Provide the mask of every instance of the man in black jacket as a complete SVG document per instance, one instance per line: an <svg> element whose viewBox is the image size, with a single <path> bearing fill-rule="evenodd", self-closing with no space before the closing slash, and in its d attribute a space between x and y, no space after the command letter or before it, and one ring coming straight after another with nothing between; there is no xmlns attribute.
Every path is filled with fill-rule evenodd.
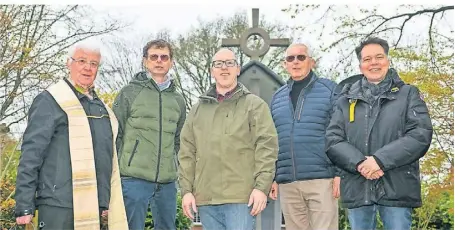
<svg viewBox="0 0 455 230"><path fill-rule="evenodd" d="M17 171L16 190L15 196L16 206L15 211L17 224L29 224L37 208L40 212L38 217L40 229L74 229L76 225L82 223L90 227L86 222L80 221L79 209L75 207L75 203L79 201L73 197L76 190L82 191L86 188L92 189L84 194L86 200L90 194L96 197L89 202L96 202L94 209L86 208L80 212L87 217L86 210L99 214L95 217L107 217L109 211L112 215L112 202L114 198L111 195L114 189L111 185L116 177L118 193L121 195L120 178L117 170L113 171L115 160L113 127L117 121L114 116L109 115L108 109L94 91L94 83L101 58L100 49L94 43L77 43L69 52L67 64L70 74L58 86L61 90L68 89L62 93L72 94L76 102L73 106L72 114L64 110L65 106L59 102L63 94L53 94L50 88L42 92L34 99L28 114L28 124L23 136L22 151ZM94 169L87 165L82 174L74 170L78 164L74 159L79 160L75 155L84 155L79 152L73 151L75 147L87 145L91 146L93 161L86 161L94 164ZM88 132L79 131L71 124L77 111L88 124ZM75 133L79 139L92 140L90 144L85 141L81 143L73 138ZM83 174L92 175L95 171L94 178L85 177L80 179ZM100 220L95 218L90 220L97 225ZM75 110L81 106L83 110ZM89 152L88 148L83 152ZM126 226L126 215L124 222ZM124 209L122 198L122 208Z"/></svg>
<svg viewBox="0 0 455 230"><path fill-rule="evenodd" d="M327 144L327 153L330 159L341 169L341 195L342 205L348 209L348 218L353 230L360 229L375 229L377 210L386 229L410 229L412 208L421 207L419 160L428 150L431 142L433 130L428 110L417 87L405 84L400 78L395 70L389 67L390 63L387 56L389 48L387 41L377 38L369 38L361 43L356 49L362 75L353 76L352 79L359 78L356 82L344 84L334 110L335 110L326 132Z"/></svg>

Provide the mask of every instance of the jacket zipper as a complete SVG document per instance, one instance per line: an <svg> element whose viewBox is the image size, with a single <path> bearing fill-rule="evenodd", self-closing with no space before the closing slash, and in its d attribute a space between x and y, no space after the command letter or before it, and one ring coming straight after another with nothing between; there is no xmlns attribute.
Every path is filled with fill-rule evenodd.
<svg viewBox="0 0 455 230"><path fill-rule="evenodd" d="M296 180L296 174L294 158L294 148L293 144L294 140L293 136L294 130L295 115L295 111L292 104L292 100L291 102L292 99L290 95L290 90L289 93L289 101L291 101L289 104L290 111L292 115L292 122L290 134L291 157L292 165L294 180Z"/></svg>
<svg viewBox="0 0 455 230"><path fill-rule="evenodd" d="M294 140L293 136L294 130L294 123L295 119L294 119L292 124L291 131L291 156L292 160L293 172L294 180L297 180L296 177L295 160L294 153Z"/></svg>
<svg viewBox="0 0 455 230"><path fill-rule="evenodd" d="M365 132L365 146L366 154L370 156L368 143L369 139L369 120L372 106L365 102L367 106L366 107L367 112L366 110L365 125L366 123ZM369 203L371 199L370 186L369 180L366 181L367 185L365 189L365 204L367 204Z"/></svg>
<svg viewBox="0 0 455 230"><path fill-rule="evenodd" d="M370 156L369 149L369 145L368 147L370 129L369 125L371 114L372 116L372 108L373 106L368 103L366 99L362 97L356 96L357 97L352 97L349 99L359 99L363 101L366 105L365 110L366 110L365 117L365 146L366 154ZM368 204L371 199L371 194L373 190L373 185L368 179L367 183L366 181L367 185L364 192L365 194L365 199L363 203Z"/></svg>
<svg viewBox="0 0 455 230"><path fill-rule="evenodd" d="M292 110L294 114L293 117L293 119L291 131L291 153L293 168L293 172L294 180L297 180L296 175L295 159L294 144L294 130L296 118L296 114L294 110ZM300 118L303 106L303 102L304 98L302 98L302 104L300 107L298 115L298 121L300 121Z"/></svg>
<svg viewBox="0 0 455 230"><path fill-rule="evenodd" d="M133 148L132 153L130 157L128 162L128 166L132 165L131 164L131 160L132 161L134 155L135 155L139 141L140 140L136 140L135 143L134 147Z"/></svg>
<svg viewBox="0 0 455 230"><path fill-rule="evenodd" d="M294 131L296 118L297 114L293 107L292 102L290 104L290 106L292 114L292 119L293 119L292 123L290 136L291 146L291 153L292 165L294 180L297 180L296 177L295 157L294 146ZM289 94L290 101L293 99ZM297 100L297 106L300 105L298 104L299 100ZM291 86L291 90L289 92L290 95L292 88ZM303 95L299 94L299 99L301 95L302 96ZM303 92L303 88L301 92L302 94ZM300 110L301 112L301 107Z"/></svg>
<svg viewBox="0 0 455 230"><path fill-rule="evenodd" d="M295 122L297 118L297 114L293 107L292 103L291 101L290 105L292 113L293 120L291 130L291 141L291 156L292 160L293 172L294 180L297 180L296 177L295 156L294 149L294 132ZM300 121L301 113L303 109L304 96L304 90L314 83L315 80L312 80L314 81L308 83L307 86L304 87L299 94L299 98L302 97L301 100L301 105L299 109L298 117L298 121ZM292 88L293 87L288 87L290 88L289 93L290 95ZM299 100L297 100L297 106L299 106ZM290 100L292 100L291 96L289 95Z"/></svg>
<svg viewBox="0 0 455 230"><path fill-rule="evenodd" d="M157 91L159 92L159 136L158 153L157 166L157 170L155 180L155 182L158 182L159 170L161 157L162 139L162 95L161 91Z"/></svg>
<svg viewBox="0 0 455 230"><path fill-rule="evenodd" d="M368 105L367 110L369 107L369 110L367 122L366 145L369 142L369 137L371 133L373 127L377 119L380 109L380 108L386 99L387 98L382 98L381 94L377 100L373 102L373 105ZM367 196L366 203L374 198L375 201L377 201L375 195L373 195L374 188L375 186L375 182L368 179L367 184L367 188L366 192ZM377 101L378 105L378 108L375 115L374 113L373 115L373 109L374 105ZM372 147L367 145L366 146L366 149L369 154L369 149ZM373 120L369 119L374 115Z"/></svg>
<svg viewBox="0 0 455 230"><path fill-rule="evenodd" d="M298 116L298 121L300 121L301 115L303 109L303 105L305 98L302 98L302 102L300 108Z"/></svg>

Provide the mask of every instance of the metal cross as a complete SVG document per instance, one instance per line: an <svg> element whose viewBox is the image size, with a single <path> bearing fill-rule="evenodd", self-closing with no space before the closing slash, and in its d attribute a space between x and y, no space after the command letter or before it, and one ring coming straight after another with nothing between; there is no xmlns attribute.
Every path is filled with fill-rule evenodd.
<svg viewBox="0 0 455 230"><path fill-rule="evenodd" d="M269 50L271 46L278 47L288 47L290 44L289 38L271 39L269 34L263 29L258 27L259 23L259 8L252 8L252 16L253 26L244 32L242 34L239 39L222 39L222 47L240 47L241 51L251 58L253 60L259 60L259 58L264 56ZM264 39L264 45L259 49L253 50L247 47L248 37L258 35Z"/></svg>

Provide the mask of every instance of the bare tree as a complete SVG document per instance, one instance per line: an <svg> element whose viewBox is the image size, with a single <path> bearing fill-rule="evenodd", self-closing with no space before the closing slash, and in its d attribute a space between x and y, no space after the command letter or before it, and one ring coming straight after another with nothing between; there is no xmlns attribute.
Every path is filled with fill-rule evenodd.
<svg viewBox="0 0 455 230"><path fill-rule="evenodd" d="M119 29L123 26L115 20L96 22L90 8L78 6L18 5L0 5L0 100L1 104L0 111L0 121L6 122L10 126L20 122L25 119L29 105L36 94L66 74L64 55L69 47L77 42L91 37L109 33Z"/></svg>
<svg viewBox="0 0 455 230"><path fill-rule="evenodd" d="M320 45L320 51L327 54L339 55L333 65L328 67L325 72L340 75L340 72L346 76L357 70L354 48L362 40L370 36L378 36L387 38L392 49L408 48L412 45L409 42L413 36L419 38L416 45L429 47L427 55L432 56L434 53L434 47L436 43L441 42L452 45L449 49L453 51L453 26L450 14L453 14L454 6L433 6L429 5L415 6L402 5L394 9L390 7L380 12L377 7L362 8L360 7L351 7L340 5L332 5L325 7L318 5L302 5L296 4L282 10L288 12L291 18L297 18L303 15L312 15L312 20L294 29L300 30L318 37L330 37L331 41ZM412 29L421 31L422 33L415 35L410 34ZM446 26L447 24L451 25L445 31L440 28ZM436 65L434 59L432 64Z"/></svg>
<svg viewBox="0 0 455 230"><path fill-rule="evenodd" d="M187 108L191 107L198 96L205 92L213 82L210 73L211 61L213 56L221 46L221 38L239 38L242 33L249 28L247 14L245 11L226 18L221 17L209 22L199 21L198 25L172 38L170 31L166 29L139 41L128 42L113 39L110 43L112 47L112 58L105 62L99 75L102 80L103 90L108 92L111 90L117 91L127 83L133 75L142 69L141 61L142 57L142 48L146 42L153 38L162 38L170 42L174 48L174 63L173 67L170 71L171 76L176 80L177 89L184 96ZM285 48L271 48L268 54L262 58L262 62L267 66L279 74L283 73L283 69L280 64ZM286 27L276 23L268 23L263 18L260 22L260 26L270 33L272 37L287 37ZM241 52L239 48L231 48L236 53L240 65L242 66L248 62L249 58ZM263 44L259 38L251 38L249 41L249 48L259 47Z"/></svg>
<svg viewBox="0 0 455 230"><path fill-rule="evenodd" d="M109 92L118 91L130 81L134 74L141 70L141 47L124 40L116 39L116 40L109 42L107 46L112 54L104 60L99 71L98 70L97 84L102 92Z"/></svg>
<svg viewBox="0 0 455 230"><path fill-rule="evenodd" d="M142 55L143 57L142 48L151 40L160 38L172 42L169 30L164 29L156 33L148 35L141 39L130 41L122 39L117 36L111 36L105 39L106 41L106 46L110 54L105 58L101 67L98 72L97 83L101 92L106 93L118 92L123 87L133 78L136 73L144 70L142 63Z"/></svg>

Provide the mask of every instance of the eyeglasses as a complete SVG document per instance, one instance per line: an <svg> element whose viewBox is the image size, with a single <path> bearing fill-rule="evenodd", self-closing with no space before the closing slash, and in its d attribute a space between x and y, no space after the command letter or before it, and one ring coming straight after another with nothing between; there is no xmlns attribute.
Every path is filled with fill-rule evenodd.
<svg viewBox="0 0 455 230"><path fill-rule="evenodd" d="M286 59L287 62L293 62L295 59L296 57L299 61L303 61L308 57L304 55L297 55L295 56L287 56Z"/></svg>
<svg viewBox="0 0 455 230"><path fill-rule="evenodd" d="M164 62L167 62L170 58L170 56L168 55L163 54L163 55L152 54L148 56L148 59L152 61L157 61L159 59Z"/></svg>
<svg viewBox="0 0 455 230"><path fill-rule="evenodd" d="M217 60L212 62L212 67L217 68L222 68L223 64L225 64L227 68L228 67L232 67L237 66L237 61L233 59L229 59L231 60Z"/></svg>
<svg viewBox="0 0 455 230"><path fill-rule="evenodd" d="M98 68L99 64L98 62L88 62L87 60L83 59L77 59L77 60L72 57L69 57L80 66L86 66L84 65L89 64L90 68L94 68L92 69Z"/></svg>

